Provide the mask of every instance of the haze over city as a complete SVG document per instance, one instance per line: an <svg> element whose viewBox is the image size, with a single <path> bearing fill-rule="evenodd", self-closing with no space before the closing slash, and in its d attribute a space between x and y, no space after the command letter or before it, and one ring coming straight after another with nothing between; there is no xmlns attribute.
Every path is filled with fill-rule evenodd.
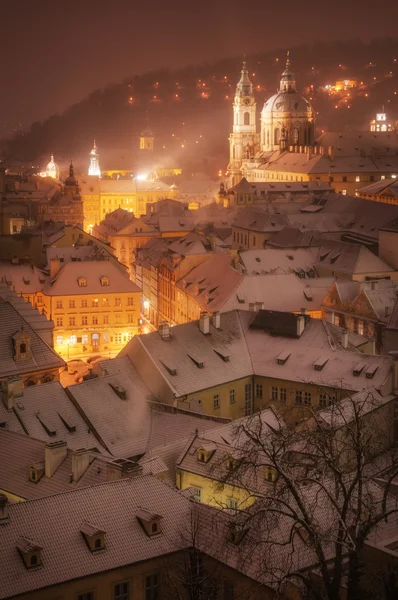
<svg viewBox="0 0 398 600"><path fill-rule="evenodd" d="M3 75L0 108L0 600L397 600L398 594L398 6L396 2L273 3L264 1L163 2L45 1L8 3L0 8Z"/></svg>

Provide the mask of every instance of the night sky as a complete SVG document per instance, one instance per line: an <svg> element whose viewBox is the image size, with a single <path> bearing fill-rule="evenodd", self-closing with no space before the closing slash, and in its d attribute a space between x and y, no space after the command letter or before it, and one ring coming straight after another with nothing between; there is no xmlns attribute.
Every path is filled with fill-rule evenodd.
<svg viewBox="0 0 398 600"><path fill-rule="evenodd" d="M60 112L95 89L132 75L165 66L172 68L247 53L297 45L306 42L359 37L366 41L376 38L397 36L398 4L396 0L363 1L355 0L334 1L288 0L273 3L267 0L115 0L111 2L103 0L16 0L0 3L2 81L0 85L0 124L3 136L20 123L25 127L33 121Z"/></svg>

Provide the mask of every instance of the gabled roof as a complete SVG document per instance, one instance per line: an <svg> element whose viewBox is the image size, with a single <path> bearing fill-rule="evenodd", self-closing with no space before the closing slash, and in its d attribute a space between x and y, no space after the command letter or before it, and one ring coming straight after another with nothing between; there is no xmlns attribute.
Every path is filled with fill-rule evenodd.
<svg viewBox="0 0 398 600"><path fill-rule="evenodd" d="M134 337L121 352L119 356L128 356L138 370L151 368L160 374L176 397L194 393L199 399L201 391L255 374L261 376L310 384L359 391L373 387L379 388L387 379L391 370L392 361L390 357L359 354L366 367L378 366L372 379L365 377L365 371L359 376L353 375L354 367L359 363L357 350L344 350L341 345L329 331L322 320L310 319L299 338L288 337L249 327L256 313L245 311L231 311L221 315L221 328L217 329L210 323L209 335L203 335L196 321L173 327L169 341L162 339L158 332ZM320 372L314 366L320 355L328 358L327 364ZM230 359L226 362L215 351L222 346L228 353ZM289 357L285 364L278 364L277 357L288 350ZM199 368L189 356L199 356L203 367ZM147 384L151 388L151 382L148 378Z"/></svg>
<svg viewBox="0 0 398 600"><path fill-rule="evenodd" d="M13 375L32 373L42 371L53 368L60 368L66 365L64 361L38 334L24 318L20 314L13 305L0 297L0 321L1 325L0 348L0 378L9 377ZM30 336L30 340L31 358L19 361L14 361L14 351L12 338L17 332L22 330Z"/></svg>
<svg viewBox="0 0 398 600"><path fill-rule="evenodd" d="M118 568L147 560L182 549L184 545L180 528L188 525L191 502L181 494L151 476L129 478L63 493L28 502L15 503L9 506L9 522L1 528L0 560L2 567L2 576L0 580L0 598L6 598ZM16 541L21 537L32 539L42 548L43 567L37 570L27 570L16 552ZM101 530L106 531L106 549L100 553L92 554L79 530L84 522L93 523ZM162 516L162 535L149 538L143 530L135 516L140 507Z"/></svg>
<svg viewBox="0 0 398 600"><path fill-rule="evenodd" d="M42 463L44 468L46 442L14 432L0 430L0 489L9 494L18 496L26 500L30 500L53 495L62 492L106 481L106 463L101 457L91 454L90 465L78 482L71 481L72 463L72 451L68 450L67 455L50 479L44 475L40 480L34 482L29 480L29 469L32 464Z"/></svg>
<svg viewBox="0 0 398 600"><path fill-rule="evenodd" d="M28 386L23 389L23 396L15 398L13 411L17 415L25 433L29 436L45 442L66 441L69 448L76 450L82 448L96 450L104 454L108 454L103 446L90 429L85 420L69 397L66 391L59 382L55 381L37 386Z"/></svg>
<svg viewBox="0 0 398 600"><path fill-rule="evenodd" d="M171 411L169 407L162 409L162 405L155 403L151 404L146 401L132 382L122 372L115 375L110 375L96 378L67 388L68 392L85 418L87 424L92 424L92 428L108 450L113 456L126 458L143 454L154 447L173 442L180 439L182 430L186 436L197 428L204 431L214 426L216 422L185 411ZM119 386L125 391L125 396L122 400L116 391Z"/></svg>

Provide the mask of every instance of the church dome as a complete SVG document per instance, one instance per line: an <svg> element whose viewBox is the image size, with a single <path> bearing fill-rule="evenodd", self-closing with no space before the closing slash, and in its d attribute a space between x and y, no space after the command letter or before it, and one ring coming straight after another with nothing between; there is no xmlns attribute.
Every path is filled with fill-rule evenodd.
<svg viewBox="0 0 398 600"><path fill-rule="evenodd" d="M264 105L262 113L265 114L283 112L295 113L296 112L312 112L312 106L306 99L296 92L288 92L280 91L267 100Z"/></svg>

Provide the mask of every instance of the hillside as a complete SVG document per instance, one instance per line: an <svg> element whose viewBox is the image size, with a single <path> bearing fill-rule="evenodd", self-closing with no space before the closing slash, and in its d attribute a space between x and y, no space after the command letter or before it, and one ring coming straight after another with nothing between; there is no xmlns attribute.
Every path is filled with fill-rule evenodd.
<svg viewBox="0 0 398 600"><path fill-rule="evenodd" d="M241 57L208 64L191 66L175 71L165 69L131 77L119 84L95 91L60 115L54 115L43 122L35 122L28 131L4 143L2 154L11 160L29 161L43 164L52 151L62 165L71 154L83 170L94 136L100 146L102 168L119 165L126 166L134 160L134 153L138 148L138 134L147 122L155 135L156 148L164 150L175 164L181 164L187 169L218 170L227 159L229 134L232 120L232 103L235 86L239 76ZM389 115L398 117L398 38L373 41L369 46L358 40L343 42L309 44L291 49L292 65L300 91L312 99L317 114L317 134L324 130L367 129L369 119L384 105ZM284 66L285 50L280 50L248 56L247 61L256 89L259 113L265 99L275 91ZM349 77L358 78L362 84L347 97L331 95L324 86Z"/></svg>

